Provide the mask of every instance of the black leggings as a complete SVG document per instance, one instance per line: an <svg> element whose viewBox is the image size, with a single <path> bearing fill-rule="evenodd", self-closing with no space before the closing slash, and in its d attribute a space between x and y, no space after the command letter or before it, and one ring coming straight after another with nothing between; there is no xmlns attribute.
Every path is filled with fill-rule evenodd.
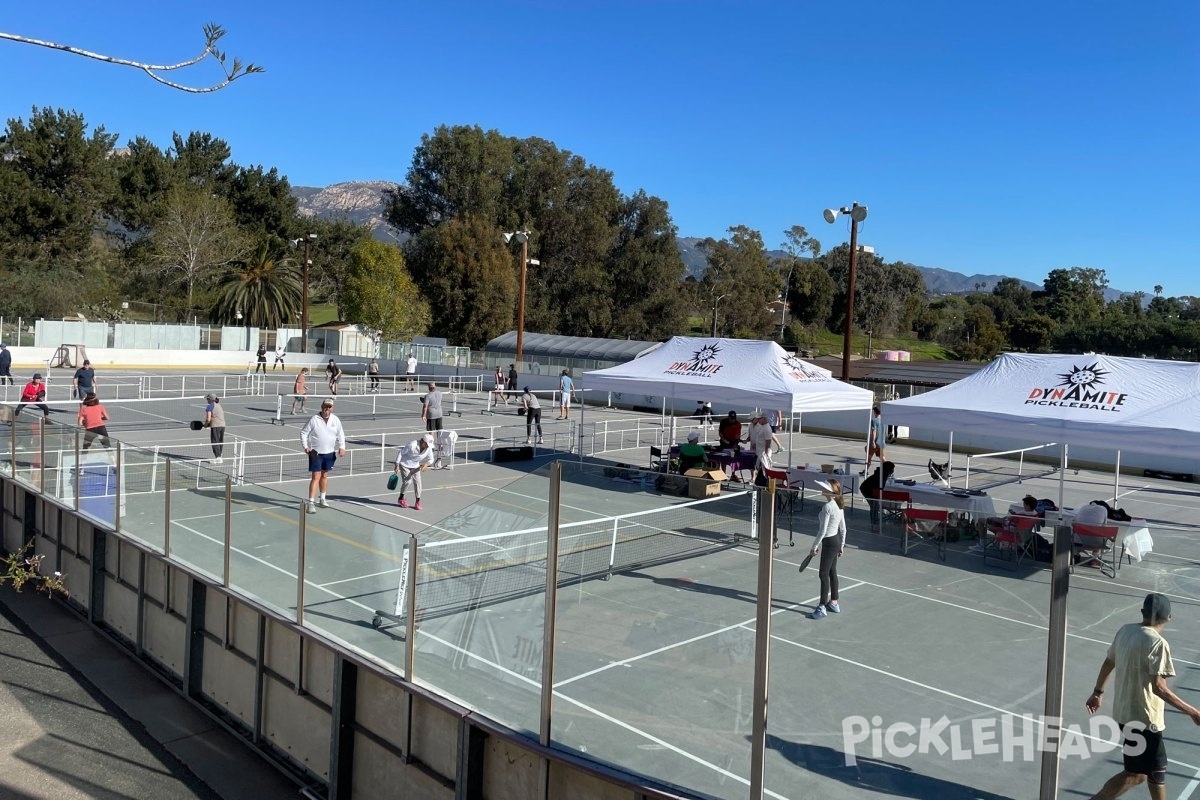
<svg viewBox="0 0 1200 800"><path fill-rule="evenodd" d="M837 563L839 559L834 537L828 537L822 542L820 550L820 564L819 568L821 605L838 600L838 586Z"/></svg>
<svg viewBox="0 0 1200 800"><path fill-rule="evenodd" d="M541 408L533 408L528 410L526 417L527 423L527 438L532 436L532 430L535 424L539 438L542 436L541 416Z"/></svg>
<svg viewBox="0 0 1200 800"><path fill-rule="evenodd" d="M105 426L100 426L96 428L90 428L85 430L84 439L81 450L86 450L90 448L96 438L100 437L102 445L106 448L111 448L109 436Z"/></svg>

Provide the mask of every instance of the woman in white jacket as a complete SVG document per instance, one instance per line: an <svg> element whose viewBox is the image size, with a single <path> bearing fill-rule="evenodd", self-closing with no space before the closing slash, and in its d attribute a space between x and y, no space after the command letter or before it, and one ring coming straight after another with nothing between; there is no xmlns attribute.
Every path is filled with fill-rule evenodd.
<svg viewBox="0 0 1200 800"><path fill-rule="evenodd" d="M843 552L847 531L844 513L844 500L840 482L831 478L829 482L816 481L826 500L818 515L818 528L810 553L810 558L820 552L819 570L820 582L820 603L811 615L812 619L822 619L829 613L840 613L837 568L837 562Z"/></svg>

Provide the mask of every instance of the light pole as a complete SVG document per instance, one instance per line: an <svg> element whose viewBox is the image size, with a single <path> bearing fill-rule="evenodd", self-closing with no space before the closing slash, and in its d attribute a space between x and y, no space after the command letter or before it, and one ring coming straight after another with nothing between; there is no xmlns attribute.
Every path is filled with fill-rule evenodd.
<svg viewBox="0 0 1200 800"><path fill-rule="evenodd" d="M712 334L713 338L717 338L717 318L718 320L717 311L719 306L719 302L723 299L728 296L728 293L716 297L714 301L713 316L713 330Z"/></svg>
<svg viewBox="0 0 1200 800"><path fill-rule="evenodd" d="M523 335L527 269L528 265L528 240L530 236L530 231L523 231L503 233L505 244L509 243L515 238L522 246L519 290L517 311L516 340L516 348L515 361L519 363L522 359L523 347Z"/></svg>
<svg viewBox="0 0 1200 800"><path fill-rule="evenodd" d="M308 308L309 269L311 265L309 246L319 237L314 233L309 233L292 241L293 246L297 246L303 242L304 256L302 264L302 291L301 328L302 335L301 352L307 354Z"/></svg>
<svg viewBox="0 0 1200 800"><path fill-rule="evenodd" d="M868 207L854 202L851 207L843 207L837 210L827 208L823 213L824 219L831 224L835 222L839 214L849 214L851 221L849 269L847 283L847 303L843 347L842 372L841 379L845 382L849 382L849 371L856 273L857 247L857 233L859 224L867 217Z"/></svg>

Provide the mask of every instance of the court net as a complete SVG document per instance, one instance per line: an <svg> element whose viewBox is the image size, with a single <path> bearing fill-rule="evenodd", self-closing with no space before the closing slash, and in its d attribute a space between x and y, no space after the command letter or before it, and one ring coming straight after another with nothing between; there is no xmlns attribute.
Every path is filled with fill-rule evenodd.
<svg viewBox="0 0 1200 800"><path fill-rule="evenodd" d="M100 400L109 418L104 424L110 432L120 430L187 428L192 420L203 420L206 403L204 397L177 397L176 398L150 399ZM10 402L0 403L0 421L9 421L15 416L19 407L21 418L43 417L43 404L48 419L52 424L66 428L77 427L80 404L78 400L48 400L43 403L20 403Z"/></svg>
<svg viewBox="0 0 1200 800"><path fill-rule="evenodd" d="M1059 467L1060 459L1058 444L1049 443L1017 449L967 455L963 487L969 489L984 489L1047 476L1056 473Z"/></svg>
<svg viewBox="0 0 1200 800"><path fill-rule="evenodd" d="M607 579L615 573L684 559L730 548L753 535L752 492L737 492L656 509L559 525L558 584L564 586L591 579ZM419 549L415 604L421 616L439 615L489 605L544 591L546 583L547 527L539 527L470 538L422 543Z"/></svg>
<svg viewBox="0 0 1200 800"><path fill-rule="evenodd" d="M295 416L300 420L319 412L323 399L334 400L334 413L341 419L379 419L398 418L419 419L426 391L416 392L344 394L333 396L317 391L304 396L303 407L299 402L301 396L289 393L279 393L273 422L281 424L288 418ZM456 393L443 389L442 411L444 415L458 414L458 398Z"/></svg>

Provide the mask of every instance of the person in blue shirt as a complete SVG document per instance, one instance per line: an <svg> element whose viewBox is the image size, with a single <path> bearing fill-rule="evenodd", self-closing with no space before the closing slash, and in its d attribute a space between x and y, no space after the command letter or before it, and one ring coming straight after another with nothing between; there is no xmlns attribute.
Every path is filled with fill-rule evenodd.
<svg viewBox="0 0 1200 800"><path fill-rule="evenodd" d="M568 419L570 407L574 392L573 382L568 373L568 369L563 369L560 378L560 416L556 419L564 420Z"/></svg>

